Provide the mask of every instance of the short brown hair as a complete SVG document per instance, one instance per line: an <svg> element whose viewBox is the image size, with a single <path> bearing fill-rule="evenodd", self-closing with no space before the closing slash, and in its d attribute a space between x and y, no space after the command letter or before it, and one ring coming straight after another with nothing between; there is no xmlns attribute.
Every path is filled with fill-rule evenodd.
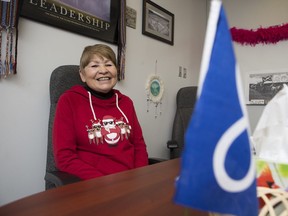
<svg viewBox="0 0 288 216"><path fill-rule="evenodd" d="M85 47L82 53L80 60L80 71L84 69L90 62L94 55L96 55L99 57L104 57L112 61L112 62L117 68L116 57L115 52L109 46L102 44L95 44L97 45L87 46Z"/></svg>

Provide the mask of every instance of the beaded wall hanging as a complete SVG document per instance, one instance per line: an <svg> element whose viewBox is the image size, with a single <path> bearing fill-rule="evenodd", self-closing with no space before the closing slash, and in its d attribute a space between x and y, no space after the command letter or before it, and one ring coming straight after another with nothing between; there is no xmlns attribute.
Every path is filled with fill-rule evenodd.
<svg viewBox="0 0 288 216"><path fill-rule="evenodd" d="M0 46L1 50L0 55L0 78L5 78L9 75L16 74L17 56L17 46L18 32L17 25L18 27L19 11L19 0L0 0L0 18L1 22L0 29Z"/></svg>
<svg viewBox="0 0 288 216"><path fill-rule="evenodd" d="M150 75L147 81L146 87L147 99L147 112L149 112L150 107L150 103L153 103L155 107L155 118L159 117L158 116L158 112L161 116L162 111L161 110L162 101L164 90L164 85L160 77L160 76L157 75L157 61L156 59L155 68L155 74Z"/></svg>

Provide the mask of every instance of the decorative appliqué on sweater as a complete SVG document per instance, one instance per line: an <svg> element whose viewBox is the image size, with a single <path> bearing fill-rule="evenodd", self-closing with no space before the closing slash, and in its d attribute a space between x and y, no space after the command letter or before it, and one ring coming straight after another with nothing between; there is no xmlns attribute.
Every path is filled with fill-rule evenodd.
<svg viewBox="0 0 288 216"><path fill-rule="evenodd" d="M131 131L131 126L124 122L123 117L119 118L121 119L117 119L114 117L109 115L105 115L101 121L101 119L91 120L91 126L90 128L87 124L86 126L88 135L89 143L102 144L104 143L104 141L108 144L112 146L116 146L119 141L119 140L128 139Z"/></svg>

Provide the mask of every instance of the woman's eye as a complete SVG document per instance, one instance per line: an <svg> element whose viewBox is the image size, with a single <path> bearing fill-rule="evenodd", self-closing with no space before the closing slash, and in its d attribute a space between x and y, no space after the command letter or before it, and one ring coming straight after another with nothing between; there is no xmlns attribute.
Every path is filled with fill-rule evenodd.
<svg viewBox="0 0 288 216"><path fill-rule="evenodd" d="M96 68L100 65L93 65L90 67Z"/></svg>

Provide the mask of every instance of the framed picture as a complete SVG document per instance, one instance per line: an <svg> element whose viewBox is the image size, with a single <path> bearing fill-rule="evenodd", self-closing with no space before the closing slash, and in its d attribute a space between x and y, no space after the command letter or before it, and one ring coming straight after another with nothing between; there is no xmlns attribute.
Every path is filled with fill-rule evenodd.
<svg viewBox="0 0 288 216"><path fill-rule="evenodd" d="M134 9L127 6L126 7L126 25L129 27L136 29L136 23L137 11Z"/></svg>
<svg viewBox="0 0 288 216"><path fill-rule="evenodd" d="M265 105L282 89L284 84L288 85L288 70L279 71L281 70L278 71L257 73L257 72L247 74L247 78L248 78L246 86L246 104L251 105Z"/></svg>
<svg viewBox="0 0 288 216"><path fill-rule="evenodd" d="M153 38L169 44L172 45L174 44L174 14L161 7L153 2L149 0L143 0L143 17L142 30L142 34L149 36Z"/></svg>
<svg viewBox="0 0 288 216"><path fill-rule="evenodd" d="M73 32L90 37L115 44L118 42L118 29L117 29L120 12L120 0L49 0L41 1L23 0L23 3L20 14L23 17Z"/></svg>

